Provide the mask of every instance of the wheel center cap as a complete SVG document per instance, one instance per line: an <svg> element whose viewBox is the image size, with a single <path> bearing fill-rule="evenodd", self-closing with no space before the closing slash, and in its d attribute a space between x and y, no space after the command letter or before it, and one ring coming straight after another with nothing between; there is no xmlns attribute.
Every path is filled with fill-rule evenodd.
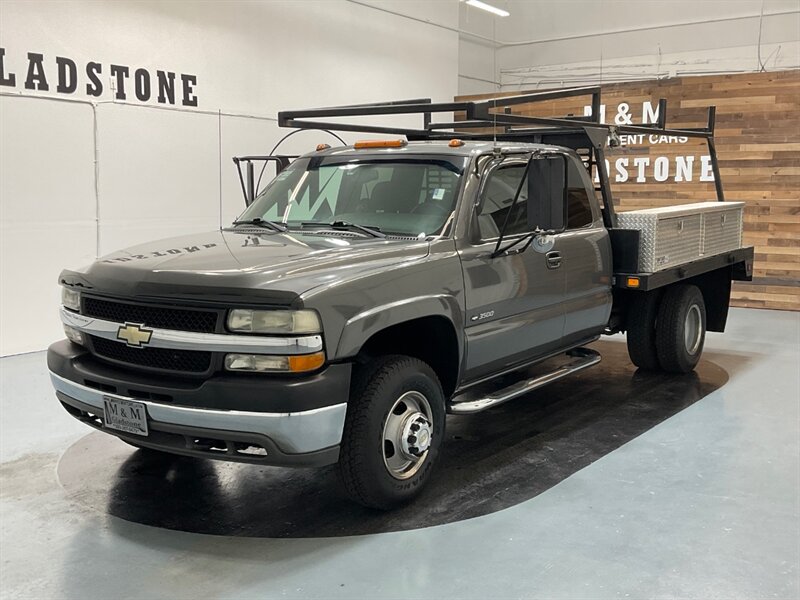
<svg viewBox="0 0 800 600"><path fill-rule="evenodd" d="M428 450L431 444L432 433L430 421L423 414L418 412L409 416L404 425L402 433L401 444L402 452L410 459L415 459Z"/></svg>
<svg viewBox="0 0 800 600"><path fill-rule="evenodd" d="M425 430L420 430L417 437L417 442L420 447L428 447L430 439L429 433Z"/></svg>

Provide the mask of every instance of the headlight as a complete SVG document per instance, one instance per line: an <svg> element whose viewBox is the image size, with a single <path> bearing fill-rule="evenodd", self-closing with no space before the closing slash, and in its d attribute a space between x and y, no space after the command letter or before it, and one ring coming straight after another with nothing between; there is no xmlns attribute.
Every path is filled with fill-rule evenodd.
<svg viewBox="0 0 800 600"><path fill-rule="evenodd" d="M227 322L229 331L269 334L312 334L321 332L321 324L318 314L312 310L257 310L235 309L230 311Z"/></svg>
<svg viewBox="0 0 800 600"><path fill-rule="evenodd" d="M324 351L311 354L303 355L280 356L249 354L226 354L225 359L225 369L231 371L262 372L279 372L298 373L316 370L324 364L325 358Z"/></svg>
<svg viewBox="0 0 800 600"><path fill-rule="evenodd" d="M74 311L80 311L80 292L66 287L62 287L62 304L67 308Z"/></svg>
<svg viewBox="0 0 800 600"><path fill-rule="evenodd" d="M79 345L84 346L84 341L82 332L68 325L64 324L63 326L66 337L72 342Z"/></svg>

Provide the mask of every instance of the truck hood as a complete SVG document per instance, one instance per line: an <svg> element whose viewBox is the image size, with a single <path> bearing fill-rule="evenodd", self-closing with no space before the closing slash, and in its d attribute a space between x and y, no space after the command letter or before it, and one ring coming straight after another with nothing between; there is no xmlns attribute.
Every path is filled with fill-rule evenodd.
<svg viewBox="0 0 800 600"><path fill-rule="evenodd" d="M121 250L103 257L84 269L62 272L60 283L115 296L171 299L175 298L291 305L298 304L300 294L319 286L363 276L374 271L380 271L406 261L416 261L428 256L429 244L424 240L369 238L345 233L328 235L294 232L278 233L267 230L239 230L216 231L161 240Z"/></svg>

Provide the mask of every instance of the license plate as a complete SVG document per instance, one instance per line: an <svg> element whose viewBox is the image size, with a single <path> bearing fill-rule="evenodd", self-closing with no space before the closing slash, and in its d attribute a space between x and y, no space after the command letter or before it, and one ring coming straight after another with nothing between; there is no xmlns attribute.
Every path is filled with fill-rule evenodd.
<svg viewBox="0 0 800 600"><path fill-rule="evenodd" d="M104 397L104 422L106 427L128 433L143 436L149 436L146 409L144 403L127 400Z"/></svg>

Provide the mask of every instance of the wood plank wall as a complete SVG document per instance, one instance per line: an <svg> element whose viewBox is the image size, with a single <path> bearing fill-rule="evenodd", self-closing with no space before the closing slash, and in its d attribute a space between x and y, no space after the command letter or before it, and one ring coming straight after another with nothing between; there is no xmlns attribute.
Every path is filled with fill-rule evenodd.
<svg viewBox="0 0 800 600"><path fill-rule="evenodd" d="M705 106L716 105L716 144L726 200L745 201L744 242L756 248L753 282L736 282L732 295L732 306L800 310L800 70L790 71L690 77L653 81L604 85L601 98L606 107L605 122L630 118L633 124L643 123L643 103L650 102L654 110L660 97L667 99L668 128L705 126ZM652 144L631 140L627 146L608 151L609 171L618 211L716 199L713 181L703 172L702 156L708 154L704 142L692 140L682 142L673 140ZM513 113L541 116L583 115L587 97L516 107ZM458 99L484 99L493 95L459 97ZM691 167L691 182L687 178L686 167ZM535 90L520 90L506 96ZM617 160L627 177L617 169Z"/></svg>

